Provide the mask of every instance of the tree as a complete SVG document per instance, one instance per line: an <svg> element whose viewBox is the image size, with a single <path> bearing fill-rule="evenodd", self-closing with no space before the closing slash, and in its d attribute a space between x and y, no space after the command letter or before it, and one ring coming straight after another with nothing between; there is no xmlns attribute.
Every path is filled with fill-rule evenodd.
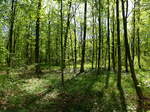
<svg viewBox="0 0 150 112"><path fill-rule="evenodd" d="M60 32L61 36L61 77L62 87L64 87L64 52L63 39L63 1L61 0L60 7L61 7L60 10L61 16L60 14L61 24L61 34Z"/></svg>
<svg viewBox="0 0 150 112"><path fill-rule="evenodd" d="M109 20L110 16L109 5L109 0L107 0L107 7L108 5L107 9L108 7L107 11L108 9L107 14L107 48L108 50L107 49L108 53L108 70L110 70L110 29L109 24L110 24Z"/></svg>
<svg viewBox="0 0 150 112"><path fill-rule="evenodd" d="M40 72L41 72L39 63L40 61L40 56L39 58L40 54L40 47L39 49L40 45L39 47L40 35L40 16L41 4L42 0L40 0L38 1L37 12L36 22L36 26L35 30L36 28L36 33L35 46L35 60L36 65L35 68L36 66L35 71L38 75Z"/></svg>
<svg viewBox="0 0 150 112"><path fill-rule="evenodd" d="M115 19L114 15L115 11L114 12L114 7L112 7L112 59L113 71L115 71Z"/></svg>
<svg viewBox="0 0 150 112"><path fill-rule="evenodd" d="M9 35L9 40L7 44L7 48L9 52L9 54L7 60L8 67L11 67L11 59L13 51L13 40L14 26L15 19L16 13L16 7L17 1L13 0L11 2L11 13L10 22Z"/></svg>
<svg viewBox="0 0 150 112"><path fill-rule="evenodd" d="M132 37L132 41L131 46L132 44L131 48L132 46L132 55L133 63L134 65L134 61L135 51L135 11L136 5L135 7L136 1L134 0L134 7L132 21L133 19L133 29L132 34L133 32Z"/></svg>
<svg viewBox="0 0 150 112"><path fill-rule="evenodd" d="M49 18L48 23L48 33L47 40L48 38L47 45L47 53L46 51L47 55L46 53L47 59L45 60L47 60L49 65L49 69L50 69L51 63L51 52L50 54L51 46L51 23L50 19L49 15L50 17L50 13L49 11L48 20Z"/></svg>
<svg viewBox="0 0 150 112"><path fill-rule="evenodd" d="M130 67L131 74L132 80L133 80L136 91L137 97L138 95L138 101L139 105L138 108L139 106L138 111L141 112L142 112L143 108L142 110L143 105L142 98L143 98L143 94L141 89L139 85L139 83L136 76L134 68L133 60L131 58L130 50L128 40L128 36L126 36L128 35L124 36L125 40L124 38L125 42L127 53L128 58ZM125 16L124 5L124 1L123 0L121 1L122 3L122 9L123 23L125 29L126 27L126 25L127 21Z"/></svg>
<svg viewBox="0 0 150 112"><path fill-rule="evenodd" d="M92 23L93 21L92 25L93 23L92 28L92 70L94 67L94 63L95 49L95 39L94 41L95 34L95 21L94 8L94 3L92 6L92 14L93 18Z"/></svg>
<svg viewBox="0 0 150 112"><path fill-rule="evenodd" d="M86 27L87 17L86 19L87 13L87 0L83 1L85 2L84 5L85 3L84 10L84 33L82 43L82 53L81 62L80 73L84 72L84 68L85 58L85 52L86 38L86 33L87 25Z"/></svg>
<svg viewBox="0 0 150 112"><path fill-rule="evenodd" d="M99 36L98 40L99 38L98 45L98 60L97 58L98 64L98 75L100 71L100 63L101 59L100 61L101 55L101 0L99 0L99 4L98 2L99 6L99 10L98 8L99 15L98 15L99 29Z"/></svg>
<svg viewBox="0 0 150 112"><path fill-rule="evenodd" d="M140 20L140 0L138 0L137 4L138 6L138 15L137 19L138 25L137 30L137 34L138 48L138 65L141 70L141 65L140 58L141 60L140 56L141 54L140 45L140 32L139 34L140 30L140 26L139 28Z"/></svg>
<svg viewBox="0 0 150 112"><path fill-rule="evenodd" d="M121 47L120 42L120 29L119 14L119 0L116 0L116 11L117 25L117 37L118 51L118 71L117 82L117 86L120 93L120 97L122 108L123 111L127 112L127 109L125 99L124 92L122 88L121 81L121 49L120 45Z"/></svg>
<svg viewBox="0 0 150 112"><path fill-rule="evenodd" d="M74 42L74 72L76 72L77 64L77 40L76 27L76 15L75 17L76 11L76 6L75 6L74 19L74 26L75 24L74 29L74 37L75 35Z"/></svg>
<svg viewBox="0 0 150 112"><path fill-rule="evenodd" d="M64 65L65 67L65 63L66 53L66 49L67 45L68 33L70 25L70 21L71 9L72 2L70 0L69 2L69 8L67 20L67 24L66 31L64 37Z"/></svg>

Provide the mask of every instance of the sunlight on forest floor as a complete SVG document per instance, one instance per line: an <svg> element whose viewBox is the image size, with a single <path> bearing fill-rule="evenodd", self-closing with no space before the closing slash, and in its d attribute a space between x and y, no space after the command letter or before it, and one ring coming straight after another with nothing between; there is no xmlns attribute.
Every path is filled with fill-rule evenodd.
<svg viewBox="0 0 150 112"><path fill-rule="evenodd" d="M97 76L95 72L88 72L75 77L73 73L65 73L65 89L62 91L60 79L60 74L56 72L47 73L41 76L41 78L37 78L35 73L33 77L22 74L17 74L5 75L7 74L0 75L0 112L49 112L50 109L53 112L91 112L120 112L121 110L118 91L116 87L116 75L112 72L104 72ZM134 112L136 108L136 96L133 84L130 77L130 74L123 74L123 87L125 91L126 100L128 105L128 111ZM149 88L150 90L150 82L149 71L145 71L139 70L138 72L138 76L145 94L147 97L150 93Z"/></svg>

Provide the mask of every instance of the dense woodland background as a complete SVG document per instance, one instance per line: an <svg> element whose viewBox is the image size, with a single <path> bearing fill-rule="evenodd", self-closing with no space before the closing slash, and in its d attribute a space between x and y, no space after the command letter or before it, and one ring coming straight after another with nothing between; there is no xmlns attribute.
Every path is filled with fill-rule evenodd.
<svg viewBox="0 0 150 112"><path fill-rule="evenodd" d="M128 112L145 112L150 110L150 0L0 0L0 112Z"/></svg>

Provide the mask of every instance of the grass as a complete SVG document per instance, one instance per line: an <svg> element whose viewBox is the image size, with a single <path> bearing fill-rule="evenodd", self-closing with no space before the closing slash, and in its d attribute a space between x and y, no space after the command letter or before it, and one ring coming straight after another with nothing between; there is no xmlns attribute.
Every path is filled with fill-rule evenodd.
<svg viewBox="0 0 150 112"><path fill-rule="evenodd" d="M89 72L84 73L77 76L73 73L69 71L65 71L65 87L62 91L61 84L61 77L57 67L53 67L53 71L49 72L45 72L44 74L41 74L41 78L37 78L35 73L21 74L17 72L13 72L9 75L5 74L0 74L0 112L122 112L119 98L119 93L116 87L116 74L112 72L103 71L98 76L94 70ZM134 112L136 108L136 95L133 83L130 74L122 73L122 84L125 92L126 100L129 112ZM150 80L149 71L140 70L136 70L139 81L142 88L145 96L148 96L150 93Z"/></svg>

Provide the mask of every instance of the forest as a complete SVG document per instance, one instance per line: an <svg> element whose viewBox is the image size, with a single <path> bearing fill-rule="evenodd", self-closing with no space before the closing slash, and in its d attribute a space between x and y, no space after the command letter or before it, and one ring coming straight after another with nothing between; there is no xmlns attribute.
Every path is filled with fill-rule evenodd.
<svg viewBox="0 0 150 112"><path fill-rule="evenodd" d="M150 112L150 0L0 0L0 112Z"/></svg>

